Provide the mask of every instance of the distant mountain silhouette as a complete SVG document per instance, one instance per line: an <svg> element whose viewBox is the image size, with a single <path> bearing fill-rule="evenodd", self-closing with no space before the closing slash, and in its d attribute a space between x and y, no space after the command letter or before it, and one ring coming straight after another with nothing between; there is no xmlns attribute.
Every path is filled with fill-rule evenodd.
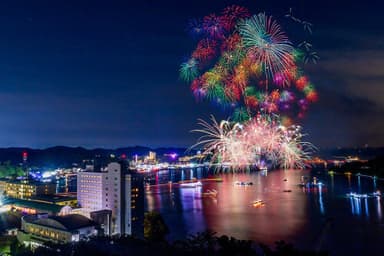
<svg viewBox="0 0 384 256"><path fill-rule="evenodd" d="M81 147L56 146L44 149L35 149L20 147L0 148L0 162L10 161L11 163L16 165L22 163L22 154L24 151L28 153L28 164L31 166L44 167L70 167L74 164L82 164L84 160L92 160L96 158L101 159L101 161L109 159L112 154L118 158L124 154L128 159L133 159L134 155L142 156L147 155L149 151L153 151L157 153L157 156L161 157L165 154L176 153L179 155L185 155L188 149L184 148L163 147L153 149L148 147L140 146L126 147L114 149L106 149L102 148L88 149ZM378 156L384 156L384 147L378 148L338 148L320 149L314 154L326 159L330 159L341 158L347 156L358 156L363 159L372 159ZM193 155L196 151L192 151L188 153Z"/></svg>
<svg viewBox="0 0 384 256"><path fill-rule="evenodd" d="M359 158L369 160L374 158L378 156L384 156L384 147L379 147L375 148L371 147L367 147L359 148L356 147L352 148L326 148L318 149L320 150L314 154L317 155L323 158L328 159L342 158L348 156L358 156Z"/></svg>

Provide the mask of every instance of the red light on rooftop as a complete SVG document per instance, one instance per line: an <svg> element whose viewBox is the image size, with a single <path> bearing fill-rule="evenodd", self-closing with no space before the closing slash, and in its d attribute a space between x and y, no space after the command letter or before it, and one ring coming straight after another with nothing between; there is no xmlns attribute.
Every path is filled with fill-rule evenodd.
<svg viewBox="0 0 384 256"><path fill-rule="evenodd" d="M28 157L28 153L24 151L22 154L23 160L26 161Z"/></svg>

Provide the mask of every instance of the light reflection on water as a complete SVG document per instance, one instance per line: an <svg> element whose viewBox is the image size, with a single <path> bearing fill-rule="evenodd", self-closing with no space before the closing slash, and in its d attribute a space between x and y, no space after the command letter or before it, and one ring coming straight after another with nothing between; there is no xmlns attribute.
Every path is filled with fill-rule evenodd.
<svg viewBox="0 0 384 256"><path fill-rule="evenodd" d="M196 170L174 170L158 173L152 177L151 184L163 183L164 185L147 187L146 202L148 210L156 210L161 212L170 228L171 232L170 239L182 238L189 234L210 229L222 234L226 234L242 239L249 239L269 244L282 239L291 242L300 247L329 249L333 252L355 255L359 252L372 250L370 254L374 255L375 248L384 242L384 235L382 223L382 209L381 198L374 197L368 198L349 198L345 195L350 192L372 193L374 189L381 189L382 185L370 178L340 175L326 175L322 172L296 171L275 171L255 173L230 173L221 175L223 182L203 181L202 188L180 188L177 181L208 177L210 173L204 169ZM296 185L301 182L302 176L308 176L310 181L314 175L325 185L306 188L302 188ZM215 189L219 192L217 198L204 197L200 194L208 189ZM253 181L253 186L235 186L234 181ZM265 201L265 206L254 208L251 203L256 200L261 200ZM172 180L173 184L167 182Z"/></svg>

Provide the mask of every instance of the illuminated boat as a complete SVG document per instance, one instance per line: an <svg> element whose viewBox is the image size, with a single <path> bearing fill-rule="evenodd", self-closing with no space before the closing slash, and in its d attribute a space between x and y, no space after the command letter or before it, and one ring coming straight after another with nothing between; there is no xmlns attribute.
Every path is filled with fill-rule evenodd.
<svg viewBox="0 0 384 256"><path fill-rule="evenodd" d="M202 185L203 184L199 181L197 182L190 182L180 183L180 187L189 188L201 187Z"/></svg>
<svg viewBox="0 0 384 256"><path fill-rule="evenodd" d="M235 180L234 185L241 186L248 186L253 185L253 182L247 181L249 182L240 181L236 181Z"/></svg>
<svg viewBox="0 0 384 256"><path fill-rule="evenodd" d="M262 200L255 200L257 201L253 201L252 204L253 207L261 207L265 205L264 201Z"/></svg>
<svg viewBox="0 0 384 256"><path fill-rule="evenodd" d="M262 166L258 168L260 169L258 170L263 171L268 171L268 168L266 166Z"/></svg>
<svg viewBox="0 0 384 256"><path fill-rule="evenodd" d="M206 192L203 192L202 195L204 197L216 197L218 193L218 191L214 189L210 190L208 190L210 189L206 190Z"/></svg>

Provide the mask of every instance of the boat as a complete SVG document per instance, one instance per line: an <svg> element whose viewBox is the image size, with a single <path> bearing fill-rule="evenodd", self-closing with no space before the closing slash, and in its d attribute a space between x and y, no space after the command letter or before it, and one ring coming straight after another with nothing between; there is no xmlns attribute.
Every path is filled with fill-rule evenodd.
<svg viewBox="0 0 384 256"><path fill-rule="evenodd" d="M218 191L214 189L210 190L211 189L207 189L206 191L202 193L202 196L205 197L216 197L218 193Z"/></svg>
<svg viewBox="0 0 384 256"><path fill-rule="evenodd" d="M220 177L215 177L217 178L213 178L213 181L219 182L223 182L223 179Z"/></svg>
<svg viewBox="0 0 384 256"><path fill-rule="evenodd" d="M242 181L235 181L234 185L241 186L248 186L253 185L253 182L247 181L246 182Z"/></svg>
<svg viewBox="0 0 384 256"><path fill-rule="evenodd" d="M268 168L265 166L263 166L258 168L260 169L258 170L263 171L268 171Z"/></svg>
<svg viewBox="0 0 384 256"><path fill-rule="evenodd" d="M287 181L286 177L283 181L287 182L285 181Z"/></svg>
<svg viewBox="0 0 384 256"><path fill-rule="evenodd" d="M349 193L347 193L347 197L356 198L366 198L369 196L366 194L359 194L351 192Z"/></svg>
<svg viewBox="0 0 384 256"><path fill-rule="evenodd" d="M257 201L253 201L252 204L253 207L261 207L265 205L264 201L262 200L255 200Z"/></svg>
<svg viewBox="0 0 384 256"><path fill-rule="evenodd" d="M203 184L199 181L197 182L190 182L180 183L180 187L189 188L201 187L202 185Z"/></svg>
<svg viewBox="0 0 384 256"><path fill-rule="evenodd" d="M379 197L381 196L381 192L380 191L376 191L371 194L360 194L352 192L345 194L348 196L346 197L353 198L366 198Z"/></svg>
<svg viewBox="0 0 384 256"><path fill-rule="evenodd" d="M292 192L292 190L283 190L283 192Z"/></svg>
<svg viewBox="0 0 384 256"><path fill-rule="evenodd" d="M203 180L206 181L210 181L219 182L223 182L223 179L220 177L209 177Z"/></svg>

